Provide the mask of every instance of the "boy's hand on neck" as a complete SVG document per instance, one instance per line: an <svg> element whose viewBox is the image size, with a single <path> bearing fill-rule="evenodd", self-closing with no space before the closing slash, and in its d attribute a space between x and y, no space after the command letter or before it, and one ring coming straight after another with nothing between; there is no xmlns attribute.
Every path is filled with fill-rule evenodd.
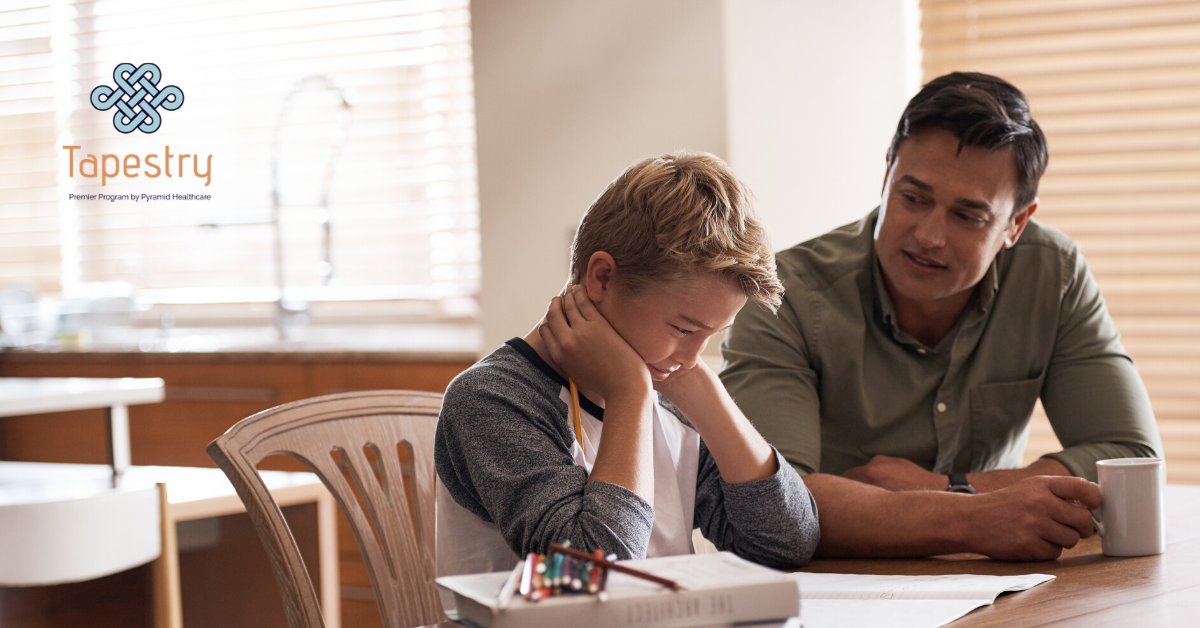
<svg viewBox="0 0 1200 628"><path fill-rule="evenodd" d="M545 318L538 327L537 334L554 368L575 381L581 392L605 407L605 427L588 482L603 482L623 487L635 493L651 505L654 501L653 428L652 418L653 390L650 376L642 357L610 326L580 286L569 286L562 296L552 299Z"/></svg>
<svg viewBox="0 0 1200 628"><path fill-rule="evenodd" d="M562 295L553 299L538 330L542 343L550 355L553 366L575 381L580 390L599 403L606 404L619 397L631 396L638 399L650 396L652 389L652 381L643 359L611 326L589 298L583 286L573 285L567 287Z"/></svg>

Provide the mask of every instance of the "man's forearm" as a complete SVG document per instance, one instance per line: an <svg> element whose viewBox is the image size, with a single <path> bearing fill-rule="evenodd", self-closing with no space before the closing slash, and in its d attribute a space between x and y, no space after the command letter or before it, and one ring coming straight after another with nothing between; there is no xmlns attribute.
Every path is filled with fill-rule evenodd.
<svg viewBox="0 0 1200 628"><path fill-rule="evenodd" d="M954 516L955 502L961 499L962 495L924 491L890 491L837 476L825 474L810 474L803 479L817 504L821 535L816 555L820 557L902 557L925 556L966 551L958 532L962 522Z"/></svg>
<svg viewBox="0 0 1200 628"><path fill-rule="evenodd" d="M1014 484L1029 477L1046 475L1061 476L1073 476L1068 468L1056 460L1049 458L1042 458L1021 469L994 470L985 472L967 474L968 481L978 493L988 492L998 490Z"/></svg>
<svg viewBox="0 0 1200 628"><path fill-rule="evenodd" d="M1099 489L1082 478L1041 476L1026 479L1003 489L975 496L939 491L889 491L837 476L813 473L804 479L818 506L821 537L816 554L823 557L902 557L971 552L1005 560L1048 560L1060 557L1063 549L1073 547L1081 537L1090 536L1094 528L1089 510L1100 506Z"/></svg>
<svg viewBox="0 0 1200 628"><path fill-rule="evenodd" d="M948 475L930 471L907 459L877 454L867 464L849 469L843 474L845 478L891 491L945 491L948 487ZM1060 476L1072 476L1071 471L1059 461L1046 457L1022 469L998 470L967 474L968 480L979 494L1002 489L1030 477L1047 475Z"/></svg>

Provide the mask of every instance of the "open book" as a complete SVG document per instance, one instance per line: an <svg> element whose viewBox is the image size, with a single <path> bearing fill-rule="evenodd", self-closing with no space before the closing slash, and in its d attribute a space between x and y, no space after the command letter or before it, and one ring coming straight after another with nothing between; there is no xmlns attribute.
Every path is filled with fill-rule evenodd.
<svg viewBox="0 0 1200 628"><path fill-rule="evenodd" d="M498 607L497 594L509 574L505 572L439 577L436 583L454 594L460 619L484 628L630 628L707 626L790 618L799 613L799 593L792 575L757 565L727 552L621 561L624 565L677 582L687 590L673 591L656 584L614 571L608 574L608 601L602 602L592 595L564 595L532 603L518 596L503 611Z"/></svg>
<svg viewBox="0 0 1200 628"><path fill-rule="evenodd" d="M888 626L899 628L939 628L980 607L992 604L1001 593L1026 590L1053 579L1053 575L1035 574L1012 576L962 575L893 576L849 574L793 573L801 592L801 617L805 628L848 628Z"/></svg>

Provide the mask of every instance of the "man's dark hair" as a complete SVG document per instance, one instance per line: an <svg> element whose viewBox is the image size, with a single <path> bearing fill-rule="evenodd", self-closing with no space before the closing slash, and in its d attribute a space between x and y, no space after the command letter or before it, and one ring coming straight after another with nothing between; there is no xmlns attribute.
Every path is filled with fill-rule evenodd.
<svg viewBox="0 0 1200 628"><path fill-rule="evenodd" d="M902 115L889 149L889 168L894 164L900 144L908 137L926 128L936 126L951 132L960 140L958 151L967 146L995 150L1011 146L1017 162L1017 182L1015 195L1014 212L1036 199L1038 184L1048 162L1048 149L1044 134L1030 115L1028 101L1021 91L1003 79L982 73L953 72L930 81L911 99Z"/></svg>

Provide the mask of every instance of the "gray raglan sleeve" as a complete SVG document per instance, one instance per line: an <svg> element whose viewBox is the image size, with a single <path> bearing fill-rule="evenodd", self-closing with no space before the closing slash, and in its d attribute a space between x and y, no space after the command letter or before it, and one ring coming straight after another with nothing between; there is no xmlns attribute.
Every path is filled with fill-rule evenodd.
<svg viewBox="0 0 1200 628"><path fill-rule="evenodd" d="M544 553L551 542L571 541L572 546L588 550L599 548L622 559L645 558L654 518L652 506L632 491L612 483L590 482L584 469L576 465L570 452L571 434L562 418L559 399L545 396L525 382L510 380L495 372L467 371L452 383L445 395L435 437L435 464L440 480L456 502L485 521L495 523L514 552L521 556L531 552Z"/></svg>
<svg viewBox="0 0 1200 628"><path fill-rule="evenodd" d="M723 481L718 468L706 445L701 442L695 506L694 524L718 549L731 551L748 560L776 568L794 568L806 564L814 554L820 535L816 503L800 476L778 451L773 449L779 467L774 475L757 481L740 484L730 484Z"/></svg>

